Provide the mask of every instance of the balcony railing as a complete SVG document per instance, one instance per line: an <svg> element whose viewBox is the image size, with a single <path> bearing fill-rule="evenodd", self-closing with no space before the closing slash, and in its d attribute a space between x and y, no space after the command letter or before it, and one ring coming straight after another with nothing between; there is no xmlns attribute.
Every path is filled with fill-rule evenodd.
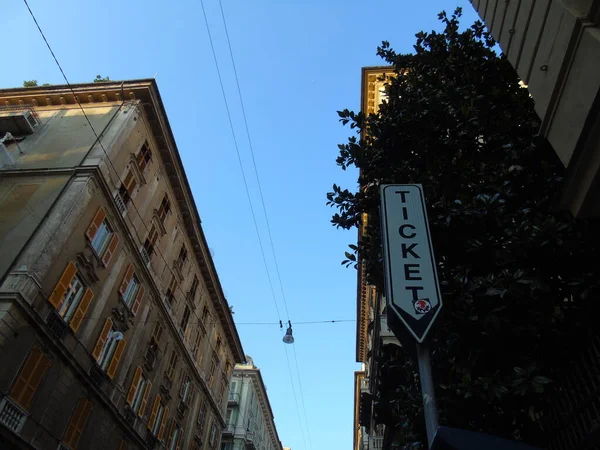
<svg viewBox="0 0 600 450"><path fill-rule="evenodd" d="M369 449L372 450L382 450L383 448L383 440L384 440L383 436L376 436L370 438L370 442Z"/></svg>
<svg viewBox="0 0 600 450"><path fill-rule="evenodd" d="M114 198L117 206L122 215L123 214L127 211L127 209L126 205L123 199L119 193L117 193Z"/></svg>
<svg viewBox="0 0 600 450"><path fill-rule="evenodd" d="M140 250L141 257L145 265L148 266L150 263L150 256L147 251L145 247L141 247Z"/></svg>
<svg viewBox="0 0 600 450"><path fill-rule="evenodd" d="M0 402L0 422L14 432L14 433L19 434L23 426L28 415L27 412L22 409L8 397L4 397Z"/></svg>
<svg viewBox="0 0 600 450"><path fill-rule="evenodd" d="M240 400L240 394L238 393L230 392L228 396L228 404L238 404Z"/></svg>

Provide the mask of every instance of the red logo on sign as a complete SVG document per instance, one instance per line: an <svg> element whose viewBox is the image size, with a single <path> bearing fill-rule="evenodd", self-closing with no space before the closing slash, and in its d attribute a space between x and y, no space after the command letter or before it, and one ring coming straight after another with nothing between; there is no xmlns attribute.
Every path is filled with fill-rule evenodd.
<svg viewBox="0 0 600 450"><path fill-rule="evenodd" d="M429 301L429 299L418 299L420 300L415 301L414 306L416 313L420 314L424 314L430 311L431 309L431 305Z"/></svg>

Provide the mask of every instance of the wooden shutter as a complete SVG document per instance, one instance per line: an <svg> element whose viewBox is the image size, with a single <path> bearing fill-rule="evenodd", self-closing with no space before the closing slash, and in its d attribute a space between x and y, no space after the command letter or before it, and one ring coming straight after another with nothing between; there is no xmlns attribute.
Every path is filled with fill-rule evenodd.
<svg viewBox="0 0 600 450"><path fill-rule="evenodd" d="M123 296L125 293L130 282L133 277L134 273L134 267L131 263L128 267L122 282L119 289L119 293Z"/></svg>
<svg viewBox="0 0 600 450"><path fill-rule="evenodd" d="M98 362L101 355L104 345L112 327L112 321L109 317L105 323L92 354L92 355Z"/></svg>
<svg viewBox="0 0 600 450"><path fill-rule="evenodd" d="M173 438L173 433L176 425L176 421L175 416L172 420L171 426L169 431L168 440L167 446L170 446L172 442Z"/></svg>
<svg viewBox="0 0 600 450"><path fill-rule="evenodd" d="M158 440L162 442L164 435L164 433L168 419L169 409L168 407L165 407L159 432L157 436Z"/></svg>
<svg viewBox="0 0 600 450"><path fill-rule="evenodd" d="M140 406L140 408L138 412L138 416L141 417L144 415L148 401L151 388L152 384L149 380L146 384L145 389L143 396L142 402Z"/></svg>
<svg viewBox="0 0 600 450"><path fill-rule="evenodd" d="M59 309L63 302L65 294L77 271L77 270L73 262L69 262L56 286L49 299L50 303L55 309Z"/></svg>
<svg viewBox="0 0 600 450"><path fill-rule="evenodd" d="M139 308L145 292L145 289L143 285L140 285L140 287L137 294L131 310L134 315L136 314Z"/></svg>
<svg viewBox="0 0 600 450"><path fill-rule="evenodd" d="M180 447L182 443L184 431L183 428L180 428L177 443L176 450L180 450Z"/></svg>
<svg viewBox="0 0 600 450"><path fill-rule="evenodd" d="M102 257L102 262L106 268L108 266L119 242L119 238L116 233L113 233L111 240L107 248Z"/></svg>
<svg viewBox="0 0 600 450"><path fill-rule="evenodd" d="M159 321L157 322L154 329L152 337L154 339L157 344L159 344L161 336L162 336L163 328Z"/></svg>
<svg viewBox="0 0 600 450"><path fill-rule="evenodd" d="M107 376L111 379L113 379L117 369L123 352L126 344L126 339L121 339L118 343L113 356L109 365L107 372Z"/></svg>
<svg viewBox="0 0 600 450"><path fill-rule="evenodd" d="M140 366L139 365L136 369L127 397L127 403L132 406L136 393L142 374L142 370Z"/></svg>
<svg viewBox="0 0 600 450"><path fill-rule="evenodd" d="M97 212L92 222L89 226L86 232L86 237L91 241L93 240L101 224L105 218L106 214L102 206Z"/></svg>
<svg viewBox="0 0 600 450"><path fill-rule="evenodd" d="M157 417L158 410L160 406L161 398L159 394L157 394L155 398L155 399L149 419L148 424L148 430L152 430L155 424Z"/></svg>
<svg viewBox="0 0 600 450"><path fill-rule="evenodd" d="M78 402L76 407L72 415L63 439L67 445L74 449L76 448L90 413L92 404L88 399L81 398Z"/></svg>
<svg viewBox="0 0 600 450"><path fill-rule="evenodd" d="M77 332L80 327L81 323L87 312L94 295L91 289L87 288L77 309L74 315L69 324L73 332Z"/></svg>
<svg viewBox="0 0 600 450"><path fill-rule="evenodd" d="M43 376L50 365L50 360L38 347L34 347L20 370L14 383L10 391L10 397L27 410Z"/></svg>
<svg viewBox="0 0 600 450"><path fill-rule="evenodd" d="M190 387L188 393L187 401L185 402L189 405L192 405L193 403L194 398L195 394L195 386L191 380L190 382Z"/></svg>

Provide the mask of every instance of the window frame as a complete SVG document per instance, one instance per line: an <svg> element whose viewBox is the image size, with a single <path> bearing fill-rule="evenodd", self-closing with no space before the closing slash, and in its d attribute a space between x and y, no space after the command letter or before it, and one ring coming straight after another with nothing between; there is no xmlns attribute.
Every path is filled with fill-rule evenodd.
<svg viewBox="0 0 600 450"><path fill-rule="evenodd" d="M170 357L169 360L167 368L165 372L165 376L171 381L175 380L174 379L175 373L177 366L179 356L175 349L173 349Z"/></svg>
<svg viewBox="0 0 600 450"><path fill-rule="evenodd" d="M174 305L175 301L175 293L177 289L178 285L178 282L175 275L173 274L170 282L166 292L165 293L165 298L170 308Z"/></svg>
<svg viewBox="0 0 600 450"><path fill-rule="evenodd" d="M147 141L145 141L140 148L140 149L136 155L136 162L139 170L142 174L152 161L152 152L149 146Z"/></svg>
<svg viewBox="0 0 600 450"><path fill-rule="evenodd" d="M157 211L157 215L160 221L164 224L166 220L166 218L170 212L171 210L171 206L168 194L165 193Z"/></svg>
<svg viewBox="0 0 600 450"><path fill-rule="evenodd" d="M82 278L78 276L79 270L73 261L69 261L50 296L48 298L49 302L59 316L71 329L75 334L79 329L94 297L93 291L87 286ZM75 298L72 298L73 282L76 279L81 288L76 291Z"/></svg>
<svg viewBox="0 0 600 450"><path fill-rule="evenodd" d="M63 298L61 305L57 311L58 315L68 324L70 323L84 296L86 286L76 272L68 286ZM72 298L74 286L76 282L78 285L78 289L74 294L74 298Z"/></svg>
<svg viewBox="0 0 600 450"><path fill-rule="evenodd" d="M123 333L114 327L114 324L112 324L111 328L102 348L101 353L97 361L98 365L103 371L107 371L115 355L120 341L124 340Z"/></svg>
<svg viewBox="0 0 600 450"><path fill-rule="evenodd" d="M190 306L186 303L184 310L180 324L179 324L185 336L189 323L189 321L191 314L191 310Z"/></svg>
<svg viewBox="0 0 600 450"><path fill-rule="evenodd" d="M121 198L126 207L133 198L133 194L136 187L138 183L133 171L129 170L125 176L118 189L117 193Z"/></svg>
<svg viewBox="0 0 600 450"><path fill-rule="evenodd" d="M149 256L152 256L155 250L155 247L159 237L159 233L154 224L152 225L149 232L144 242L143 247L145 249Z"/></svg>

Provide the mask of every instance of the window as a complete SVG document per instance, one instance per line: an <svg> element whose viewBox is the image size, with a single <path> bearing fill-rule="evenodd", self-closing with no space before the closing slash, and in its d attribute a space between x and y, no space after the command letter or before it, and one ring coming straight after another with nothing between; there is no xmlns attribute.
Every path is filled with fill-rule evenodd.
<svg viewBox="0 0 600 450"><path fill-rule="evenodd" d="M198 353L200 349L200 345L203 337L203 333L201 329L198 329L193 347L192 353L193 353L195 359L199 358L198 357Z"/></svg>
<svg viewBox="0 0 600 450"><path fill-rule="evenodd" d="M23 408L27 410L29 407L42 379L50 365L50 359L37 347L33 347L27 359L21 367L14 382L11 387L9 396Z"/></svg>
<svg viewBox="0 0 600 450"><path fill-rule="evenodd" d="M211 362L211 364L209 372L209 386L212 387L213 387L215 377L216 361L213 357L213 359Z"/></svg>
<svg viewBox="0 0 600 450"><path fill-rule="evenodd" d="M145 411L147 404L150 391L152 384L144 374L140 366L137 366L127 397L127 401L134 412L140 417L142 417Z"/></svg>
<svg viewBox="0 0 600 450"><path fill-rule="evenodd" d="M168 450L179 450L183 435L183 431L181 427L177 422L175 418L173 418L171 428L169 435L169 440L167 446Z"/></svg>
<svg viewBox="0 0 600 450"><path fill-rule="evenodd" d="M196 294L198 286L199 286L199 280L197 276L195 274L188 294L189 298L193 300Z"/></svg>
<svg viewBox="0 0 600 450"><path fill-rule="evenodd" d="M216 445L217 441L217 427L215 422L213 419L213 421L210 434L209 441L210 446L213 447Z"/></svg>
<svg viewBox="0 0 600 450"><path fill-rule="evenodd" d="M73 262L69 262L51 295L49 299L50 304L54 307L60 316L68 323L73 331L77 332L80 326L94 296L93 292L88 288L84 288L82 281L77 275L77 268Z"/></svg>
<svg viewBox="0 0 600 450"><path fill-rule="evenodd" d="M184 245L182 245L176 263L179 268L182 269L187 258L187 251Z"/></svg>
<svg viewBox="0 0 600 450"><path fill-rule="evenodd" d="M147 142L144 143L136 156L137 166L142 173L146 167L150 163L152 156L152 154Z"/></svg>
<svg viewBox="0 0 600 450"><path fill-rule="evenodd" d="M204 426L206 418L207 409L207 405L205 400L202 400L202 402L199 411L197 423L198 423L199 429L202 434L203 429L204 431Z"/></svg>
<svg viewBox="0 0 600 450"><path fill-rule="evenodd" d="M171 357L169 361L169 364L165 373L168 379L173 380L178 360L178 355L175 350L172 350Z"/></svg>
<svg viewBox="0 0 600 450"><path fill-rule="evenodd" d="M216 344L216 350L218 354L220 353L222 344L222 341L219 335L217 335Z"/></svg>
<svg viewBox="0 0 600 450"><path fill-rule="evenodd" d="M134 271L134 267L131 263L127 270L124 278L119 289L119 293L121 298L135 316L141 303L145 290L141 284Z"/></svg>
<svg viewBox="0 0 600 450"><path fill-rule="evenodd" d="M124 204L127 205L131 199L132 195L137 183L133 174L130 170L126 175L124 180L119 188L118 194L122 199Z"/></svg>
<svg viewBox="0 0 600 450"><path fill-rule="evenodd" d="M207 306L208 305L204 305L202 315L202 321L204 325L206 325L208 320L209 320L210 314L209 310Z"/></svg>
<svg viewBox="0 0 600 450"><path fill-rule="evenodd" d="M185 334L188 325L191 312L189 306L187 305L186 304L185 308L180 325L184 333Z"/></svg>
<svg viewBox="0 0 600 450"><path fill-rule="evenodd" d="M72 414L63 438L63 442L72 450L76 450L78 444L84 428L87 422L92 406L91 402L84 398L80 398Z"/></svg>
<svg viewBox="0 0 600 450"><path fill-rule="evenodd" d="M158 239L158 233L155 226L153 224L148 235L144 243L144 248L150 257L154 253L154 248Z"/></svg>
<svg viewBox="0 0 600 450"><path fill-rule="evenodd" d="M169 408L165 406L160 395L157 394L155 399L150 417L148 423L148 428L151 432L158 440L162 440L168 417Z"/></svg>
<svg viewBox="0 0 600 450"><path fill-rule="evenodd" d="M163 332L164 328L161 323L157 322L154 328L151 338L154 342L154 343L158 345Z"/></svg>
<svg viewBox="0 0 600 450"><path fill-rule="evenodd" d="M167 287L166 296L166 300L169 306L173 306L174 301L175 297L175 292L178 286L178 282L173 274L171 281L168 288Z"/></svg>
<svg viewBox="0 0 600 450"><path fill-rule="evenodd" d="M226 381L223 379L221 383L221 385L219 395L219 403L222 402L226 387Z"/></svg>
<svg viewBox="0 0 600 450"><path fill-rule="evenodd" d="M110 379L114 377L124 350L126 343L122 333L114 328L112 320L108 318L105 323L92 354L101 368L106 372Z"/></svg>
<svg viewBox="0 0 600 450"><path fill-rule="evenodd" d="M170 211L170 202L166 194L165 194L159 208L157 212L159 218L163 224L164 224L166 217Z"/></svg>
<svg viewBox="0 0 600 450"><path fill-rule="evenodd" d="M228 360L227 360L225 368L225 372L228 377L230 374L232 365L230 361ZM233 383L233 386L235 386L235 383Z"/></svg>
<svg viewBox="0 0 600 450"><path fill-rule="evenodd" d="M185 404L187 404L191 403L192 399L193 399L194 387L189 376L186 375L184 381L182 384L180 392L181 401Z"/></svg>
<svg viewBox="0 0 600 450"><path fill-rule="evenodd" d="M106 266L108 266L118 244L119 239L106 219L106 211L101 207L97 212L88 228L86 232L86 236L96 255L101 258L102 263Z"/></svg>

